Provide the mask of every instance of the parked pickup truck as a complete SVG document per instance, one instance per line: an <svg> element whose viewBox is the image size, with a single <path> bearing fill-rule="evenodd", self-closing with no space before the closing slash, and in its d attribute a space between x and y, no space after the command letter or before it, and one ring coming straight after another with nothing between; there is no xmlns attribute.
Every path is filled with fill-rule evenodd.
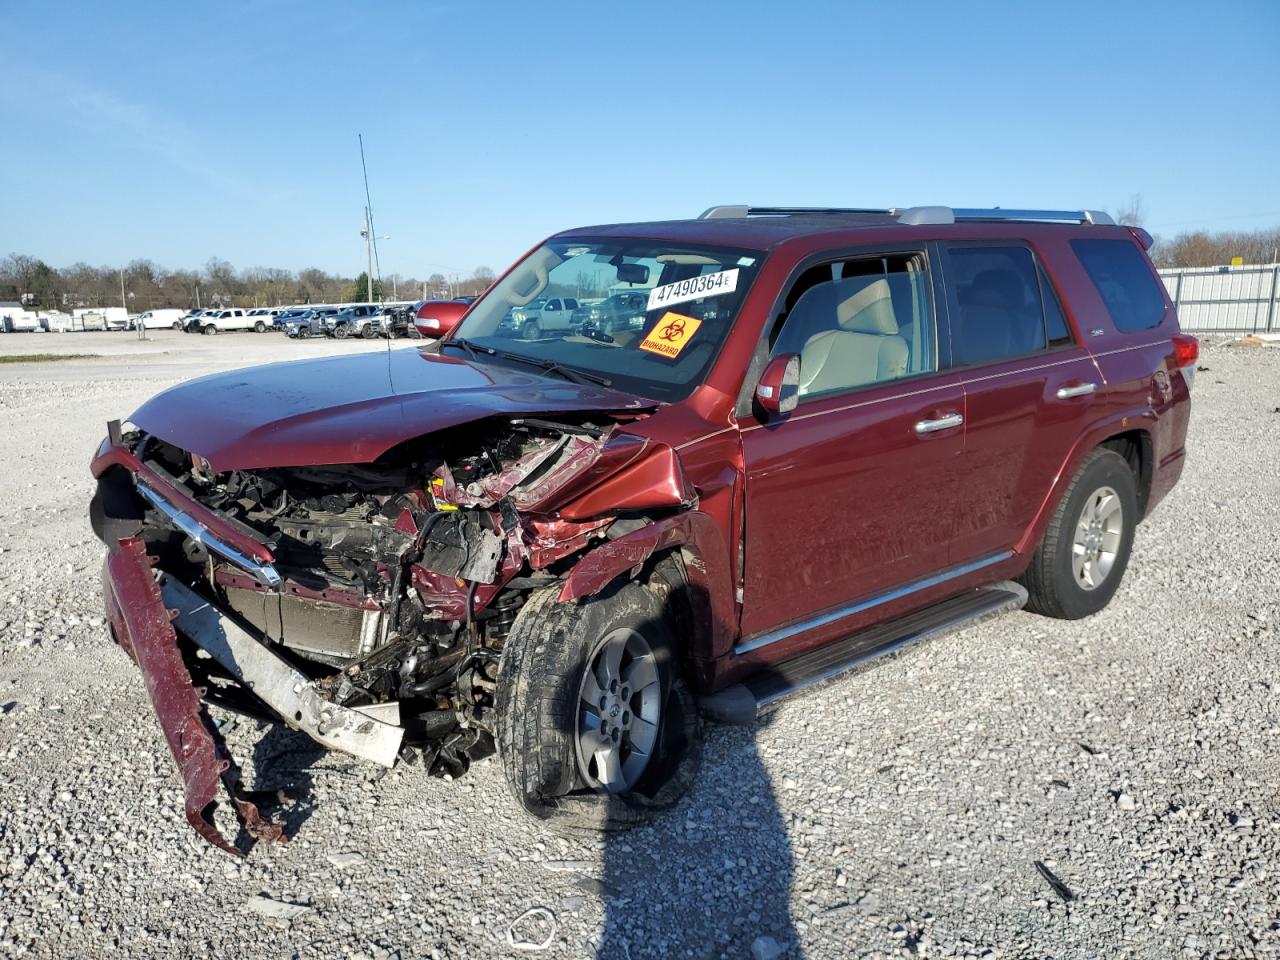
<svg viewBox="0 0 1280 960"><path fill-rule="evenodd" d="M510 323L516 334L523 339L538 339L546 332L571 330L575 325L575 311L581 309L577 299L555 297L535 300L526 305L513 309L510 314Z"/></svg>
<svg viewBox="0 0 1280 960"><path fill-rule="evenodd" d="M209 814L224 782L248 836L277 840L284 828L240 792L220 732L201 701L273 718L327 746L384 767L407 762L452 779L495 750L515 804L544 822L576 829L631 826L671 808L694 781L702 748L701 716L746 725L775 703L895 650L1021 607L1048 618L1083 619L1107 607L1123 580L1137 527L1176 486L1183 469L1198 341L1180 331L1175 310L1147 254L1151 236L1094 211L924 207L877 210L717 207L695 220L568 230L535 247L470 307L452 306L430 346L266 365L181 382L111 424L93 459L92 527L107 546L103 593L110 633L140 669L187 794L186 818L210 842L236 850ZM538 339L515 340L501 328L508 313L589 273L605 284L647 288L643 326L608 340L547 326ZM1145 574L1122 598L1136 617L1171 543L1146 543ZM1044 631L1042 656L1052 659L1055 630Z"/></svg>
<svg viewBox="0 0 1280 960"><path fill-rule="evenodd" d="M355 304L346 307L325 321L328 331L333 337L340 339L356 336L368 338L376 337L380 331L378 326L371 321L382 310L378 304Z"/></svg>

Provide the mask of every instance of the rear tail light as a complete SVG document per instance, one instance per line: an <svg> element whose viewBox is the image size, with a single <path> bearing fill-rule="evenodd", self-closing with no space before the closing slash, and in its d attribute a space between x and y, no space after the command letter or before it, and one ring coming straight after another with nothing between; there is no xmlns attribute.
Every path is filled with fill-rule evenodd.
<svg viewBox="0 0 1280 960"><path fill-rule="evenodd" d="M1185 334L1177 334L1172 337L1172 342L1176 364L1182 372L1189 388L1192 385L1199 355L1199 342L1196 337Z"/></svg>

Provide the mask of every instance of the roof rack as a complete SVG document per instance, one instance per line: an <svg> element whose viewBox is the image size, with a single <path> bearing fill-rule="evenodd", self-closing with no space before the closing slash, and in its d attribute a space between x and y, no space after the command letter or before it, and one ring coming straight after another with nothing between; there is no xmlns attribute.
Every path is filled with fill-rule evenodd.
<svg viewBox="0 0 1280 960"><path fill-rule="evenodd" d="M741 204L737 205L719 205L708 208L697 219L711 219L740 218L752 216L781 216L823 214L869 214L892 215L895 211L891 209L879 208L797 207L768 207Z"/></svg>
<svg viewBox="0 0 1280 960"><path fill-rule="evenodd" d="M962 221L1039 221L1107 225L1113 225L1115 221L1105 212L1093 210L1079 210L1075 211L991 208L951 208L943 206L924 206L895 211L901 224L946 224Z"/></svg>
<svg viewBox="0 0 1280 960"><path fill-rule="evenodd" d="M907 208L772 207L762 207L741 204L712 206L702 213L698 219L744 218L754 216L776 216L842 214L876 214L896 217L897 222L906 225L926 225L949 224L961 221L1035 221L1109 225L1114 225L1113 219L1104 211L1090 210L1073 211L989 208L952 208L944 206L922 206Z"/></svg>

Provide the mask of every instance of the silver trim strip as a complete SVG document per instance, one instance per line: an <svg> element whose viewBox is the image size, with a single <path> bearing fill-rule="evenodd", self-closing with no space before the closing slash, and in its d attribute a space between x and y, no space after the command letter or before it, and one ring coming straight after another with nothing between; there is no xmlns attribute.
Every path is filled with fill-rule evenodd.
<svg viewBox="0 0 1280 960"><path fill-rule="evenodd" d="M733 651L735 655L742 655L811 630L826 626L859 613L977 571L1011 558L1015 554L1010 550L1004 550L974 561L944 570L925 578L864 600L858 601L824 612L806 620L759 634L736 645Z"/></svg>
<svg viewBox="0 0 1280 960"><path fill-rule="evenodd" d="M258 562L237 549L216 538L209 530L193 517L167 501L139 479L135 484L139 493L180 531L192 540L253 576L262 585L274 589L280 586L282 578L273 565Z"/></svg>

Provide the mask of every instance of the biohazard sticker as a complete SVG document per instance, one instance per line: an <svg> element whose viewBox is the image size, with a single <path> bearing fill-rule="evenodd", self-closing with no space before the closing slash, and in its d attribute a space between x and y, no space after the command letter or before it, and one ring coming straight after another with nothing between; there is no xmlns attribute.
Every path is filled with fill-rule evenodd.
<svg viewBox="0 0 1280 960"><path fill-rule="evenodd" d="M694 335L702 321L696 318L669 311L665 313L656 325L639 345L641 349L670 358L676 358Z"/></svg>

